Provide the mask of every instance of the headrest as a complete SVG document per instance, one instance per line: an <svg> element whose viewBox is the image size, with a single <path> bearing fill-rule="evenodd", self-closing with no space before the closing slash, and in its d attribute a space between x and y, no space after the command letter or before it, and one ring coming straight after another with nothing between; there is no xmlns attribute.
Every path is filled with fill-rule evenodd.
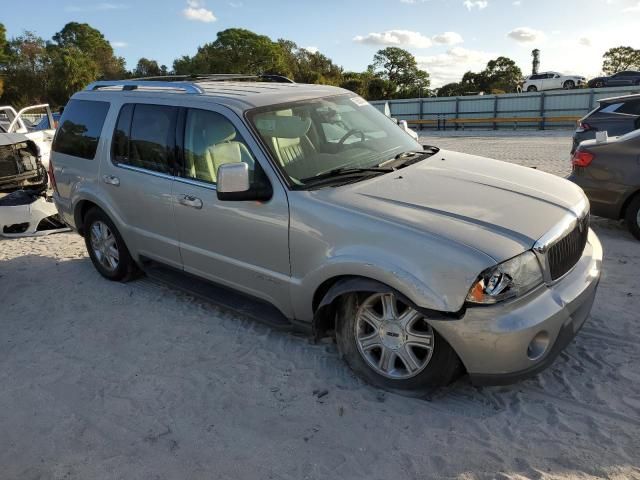
<svg viewBox="0 0 640 480"><path fill-rule="evenodd" d="M206 123L202 123L205 127L205 135L207 143L211 145L233 140L237 134L235 128L227 119L217 115L215 116L206 116Z"/></svg>
<svg viewBox="0 0 640 480"><path fill-rule="evenodd" d="M311 124L311 119L298 116L280 116L269 113L256 116L255 124L260 134L267 137L286 138L301 138L309 131Z"/></svg>

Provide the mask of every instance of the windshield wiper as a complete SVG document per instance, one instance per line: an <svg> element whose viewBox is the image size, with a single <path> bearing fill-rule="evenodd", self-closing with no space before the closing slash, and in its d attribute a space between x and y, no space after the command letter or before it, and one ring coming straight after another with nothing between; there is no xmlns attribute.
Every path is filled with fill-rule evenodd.
<svg viewBox="0 0 640 480"><path fill-rule="evenodd" d="M336 168L318 175L299 180L307 186L311 186L346 177L356 176L360 175L365 176L370 176L376 174L381 174L393 172L396 169L392 167L384 167L379 166L375 167L344 167Z"/></svg>

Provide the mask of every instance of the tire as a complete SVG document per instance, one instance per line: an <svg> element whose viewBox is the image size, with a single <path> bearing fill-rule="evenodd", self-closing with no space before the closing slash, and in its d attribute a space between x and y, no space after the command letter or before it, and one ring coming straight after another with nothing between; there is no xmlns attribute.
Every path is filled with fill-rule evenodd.
<svg viewBox="0 0 640 480"><path fill-rule="evenodd" d="M449 345L426 321L425 317L401 301L391 292L385 293L367 293L349 294L341 298L336 317L336 340L341 356L355 373L368 383L386 390L419 396L427 394L435 388L447 385L457 377L462 371L461 363L456 353ZM416 346L407 344L407 339L417 340ZM412 371L406 365L413 362ZM395 312L395 316L387 314L385 312ZM379 327L374 327L376 321ZM385 368L380 366L386 364Z"/></svg>
<svg viewBox="0 0 640 480"><path fill-rule="evenodd" d="M576 88L575 87L575 82L571 80L567 80L569 81L565 81L563 85L563 88L568 90Z"/></svg>
<svg viewBox="0 0 640 480"><path fill-rule="evenodd" d="M84 220L84 236L86 248L94 266L103 277L113 281L121 281L125 282L136 277L139 271L128 250L119 232L109 217L101 210L97 208L92 208L87 213Z"/></svg>
<svg viewBox="0 0 640 480"><path fill-rule="evenodd" d="M604 82L600 81L597 81L596 83L595 81L594 88L603 88L604 86Z"/></svg>
<svg viewBox="0 0 640 480"><path fill-rule="evenodd" d="M640 194L637 194L633 200L629 204L625 212L625 220L628 230L633 234L636 239L640 240Z"/></svg>
<svg viewBox="0 0 640 480"><path fill-rule="evenodd" d="M533 85L532 85L527 88L527 92L535 92L537 91L537 87Z"/></svg>

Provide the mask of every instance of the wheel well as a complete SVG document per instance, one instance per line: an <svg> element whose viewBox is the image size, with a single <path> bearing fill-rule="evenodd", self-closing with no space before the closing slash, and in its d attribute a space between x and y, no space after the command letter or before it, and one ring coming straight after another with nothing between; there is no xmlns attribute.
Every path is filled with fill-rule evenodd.
<svg viewBox="0 0 640 480"><path fill-rule="evenodd" d="M94 207L99 208L96 204L88 200L81 200L76 206L74 214L74 218L77 230L81 235L84 235L84 220L88 211Z"/></svg>
<svg viewBox="0 0 640 480"><path fill-rule="evenodd" d="M619 218L625 218L627 209L629 205L634 199L640 195L640 190L639 190L628 196L629 197L625 200L621 209Z"/></svg>
<svg viewBox="0 0 640 480"><path fill-rule="evenodd" d="M333 285L342 280L354 277L346 276L337 276L324 281L315 291L312 302L312 309L314 314L313 327L314 334L318 339L328 335L326 334L335 329L335 301L319 311L318 308L320 304Z"/></svg>

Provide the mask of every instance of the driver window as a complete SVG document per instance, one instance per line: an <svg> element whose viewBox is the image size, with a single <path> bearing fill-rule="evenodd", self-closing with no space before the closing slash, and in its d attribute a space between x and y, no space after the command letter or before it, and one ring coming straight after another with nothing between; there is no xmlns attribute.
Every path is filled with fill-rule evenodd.
<svg viewBox="0 0 640 480"><path fill-rule="evenodd" d="M206 110L188 109L186 119L184 144L185 166L185 177L209 183L216 183L218 169L222 164L244 162L248 164L251 172L254 168L255 161L246 144L239 133L230 121L221 114Z"/></svg>

